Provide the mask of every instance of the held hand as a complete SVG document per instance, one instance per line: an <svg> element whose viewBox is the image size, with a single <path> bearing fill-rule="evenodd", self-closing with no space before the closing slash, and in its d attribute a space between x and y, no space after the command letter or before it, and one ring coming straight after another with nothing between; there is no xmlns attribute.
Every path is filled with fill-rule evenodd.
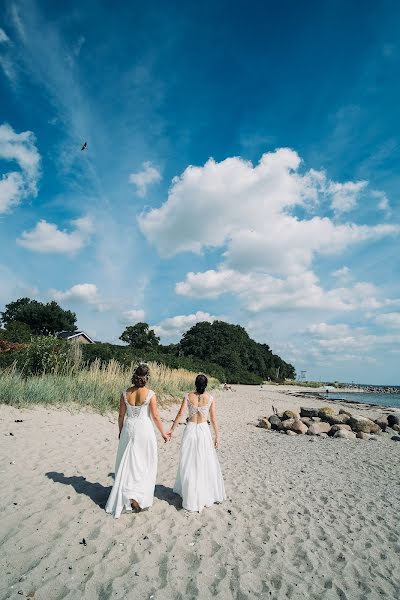
<svg viewBox="0 0 400 600"><path fill-rule="evenodd" d="M217 437L215 437L214 445L215 449L218 449L219 445L219 438Z"/></svg>
<svg viewBox="0 0 400 600"><path fill-rule="evenodd" d="M170 438L171 438L173 434L174 430L173 432L173 429L170 429L167 433L168 436L169 434Z"/></svg>
<svg viewBox="0 0 400 600"><path fill-rule="evenodd" d="M166 444L169 440L170 442L171 437L170 432L166 432L168 433L163 433L162 436L164 440L164 441Z"/></svg>

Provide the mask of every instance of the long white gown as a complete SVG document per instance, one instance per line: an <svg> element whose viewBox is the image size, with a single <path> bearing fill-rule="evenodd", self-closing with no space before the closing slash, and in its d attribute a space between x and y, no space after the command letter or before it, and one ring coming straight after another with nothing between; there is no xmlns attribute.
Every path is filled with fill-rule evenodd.
<svg viewBox="0 0 400 600"><path fill-rule="evenodd" d="M188 421L182 438L179 464L174 491L182 497L182 505L184 509L194 512L200 512L205 507L209 507L216 503L220 503L226 498L223 478L219 462L207 421L210 408L214 398L210 395L208 404L202 407L198 407L191 403L187 393L186 398L189 415L189 419L198 413L206 420L200 424Z"/></svg>
<svg viewBox="0 0 400 600"><path fill-rule="evenodd" d="M135 499L142 509L152 506L153 502L157 470L157 442L150 414L150 401L154 394L153 390L149 390L145 400L140 406L132 406L127 401L126 392L122 392L126 407L126 416L119 442L117 453L115 469L115 481L105 508L106 512L112 514L118 519L124 507L128 511L132 510L130 500Z"/></svg>

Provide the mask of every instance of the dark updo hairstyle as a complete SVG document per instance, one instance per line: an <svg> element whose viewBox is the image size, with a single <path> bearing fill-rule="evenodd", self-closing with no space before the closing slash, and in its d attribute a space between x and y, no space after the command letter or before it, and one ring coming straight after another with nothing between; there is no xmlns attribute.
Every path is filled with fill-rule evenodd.
<svg viewBox="0 0 400 600"><path fill-rule="evenodd" d="M147 364L141 362L136 368L132 376L132 382L135 387L145 387L147 383L150 376L150 370Z"/></svg>
<svg viewBox="0 0 400 600"><path fill-rule="evenodd" d="M208 382L208 381L207 377L203 374L199 374L196 378L195 383L196 391L198 394L202 394L205 392Z"/></svg>

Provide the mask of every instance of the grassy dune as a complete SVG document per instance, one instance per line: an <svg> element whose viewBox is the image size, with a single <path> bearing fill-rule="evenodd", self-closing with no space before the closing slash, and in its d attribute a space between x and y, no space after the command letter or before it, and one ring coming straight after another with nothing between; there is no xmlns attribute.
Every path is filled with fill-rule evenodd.
<svg viewBox="0 0 400 600"><path fill-rule="evenodd" d="M75 407L89 407L101 413L118 407L121 391L129 387L133 368L124 368L117 362L112 360L106 363L95 361L87 368L82 366L78 351L76 357L72 356L63 366L50 373L46 373L26 377L14 365L0 373L0 403L21 407L30 407L35 404L48 405L59 405ZM194 381L196 374L183 369L171 369L161 364L149 363L151 377L148 385L155 391L161 405L165 405L172 402L181 397L183 393L194 388ZM220 383L215 379L209 379L210 388Z"/></svg>

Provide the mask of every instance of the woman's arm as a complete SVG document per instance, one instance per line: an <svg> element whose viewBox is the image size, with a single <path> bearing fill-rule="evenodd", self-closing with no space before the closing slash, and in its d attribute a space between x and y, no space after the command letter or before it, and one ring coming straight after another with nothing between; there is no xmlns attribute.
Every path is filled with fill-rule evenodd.
<svg viewBox="0 0 400 600"><path fill-rule="evenodd" d="M219 444L219 433L217 421L216 416L215 404L215 400L213 399L210 406L210 421L214 431L215 439L214 444L215 448L218 448Z"/></svg>
<svg viewBox="0 0 400 600"><path fill-rule="evenodd" d="M187 402L186 396L183 400L179 410L171 428L169 432L168 433L172 436L173 433L176 427L179 423L182 416L185 411L186 407L186 400Z"/></svg>
<svg viewBox="0 0 400 600"><path fill-rule="evenodd" d="M159 413L157 403L157 399L155 394L150 401L150 410L152 418L156 426L165 442L169 441L170 437L170 434L165 432L163 426Z"/></svg>
<svg viewBox="0 0 400 600"><path fill-rule="evenodd" d="M121 394L119 410L118 422L119 430L119 439L120 437L124 422L124 418L126 413L126 406L123 393Z"/></svg>

